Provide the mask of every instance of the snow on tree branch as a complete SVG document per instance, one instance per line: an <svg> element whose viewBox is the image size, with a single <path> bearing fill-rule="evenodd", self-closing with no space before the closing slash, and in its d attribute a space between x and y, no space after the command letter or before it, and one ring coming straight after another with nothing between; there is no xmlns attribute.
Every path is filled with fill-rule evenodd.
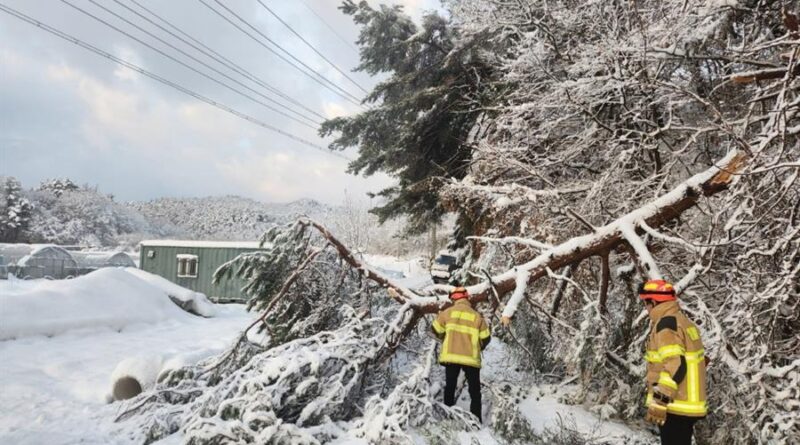
<svg viewBox="0 0 800 445"><path fill-rule="evenodd" d="M745 166L745 154L734 150L710 168L693 176L662 196L600 228L594 233L573 238L546 250L532 260L500 275L496 275L492 279L498 292L502 295L517 289L519 273L524 271L528 276L528 283L545 276L548 268L557 269L580 261L588 257L600 255L609 252L626 240L623 232L626 227L637 227L640 221L646 222L649 227L657 227L680 216L683 212L697 204L700 197L713 195L727 188L739 170ZM491 290L488 281L468 287L473 301L486 301ZM515 293L506 305L504 316L512 318L525 292ZM418 300L425 310L435 310L435 305L431 305L427 300Z"/></svg>

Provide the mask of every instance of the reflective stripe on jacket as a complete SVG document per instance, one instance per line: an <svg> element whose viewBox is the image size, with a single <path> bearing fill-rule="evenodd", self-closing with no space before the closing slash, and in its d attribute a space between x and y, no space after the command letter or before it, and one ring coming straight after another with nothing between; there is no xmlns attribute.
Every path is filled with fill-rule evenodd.
<svg viewBox="0 0 800 445"><path fill-rule="evenodd" d="M457 364L481 368L481 350L488 344L491 335L488 327L482 316L472 308L471 303L466 299L459 299L452 306L440 312L432 325L433 332L443 340L442 350L438 361L443 364Z"/></svg>
<svg viewBox="0 0 800 445"><path fill-rule="evenodd" d="M671 398L673 402L667 405L668 413L691 417L702 417L707 414L706 397L706 369L704 361L704 348L697 326L682 313L676 300L659 304L651 312L651 325L645 357L647 364L647 382L648 390L646 404L650 405L655 390Z"/></svg>

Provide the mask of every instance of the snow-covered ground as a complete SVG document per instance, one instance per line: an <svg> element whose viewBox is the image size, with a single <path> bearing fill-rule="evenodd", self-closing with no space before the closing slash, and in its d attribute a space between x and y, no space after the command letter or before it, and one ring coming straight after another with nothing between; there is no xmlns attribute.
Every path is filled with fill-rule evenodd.
<svg viewBox="0 0 800 445"><path fill-rule="evenodd" d="M430 275L425 259L419 258L404 259L387 255L366 254L363 258L366 263L382 272L395 278L401 285L414 289L420 289L433 284Z"/></svg>
<svg viewBox="0 0 800 445"><path fill-rule="evenodd" d="M527 394L519 405L520 412L528 421L533 431L538 435L545 435L560 431L569 430L579 432L587 444L649 443L653 439L649 433L635 429L616 421L603 419L581 406L569 404L563 401L579 389L574 385L564 386L538 383L529 375L517 371L518 364L510 353L508 345L499 341L492 341L483 353L483 367L481 371L482 384L500 388L507 383L523 388ZM469 444L469 438L476 437L480 444L502 443L493 438L493 443L484 438L492 434L491 430L485 427L476 433L463 433L462 443ZM469 397L465 388L456 404L465 410L469 410ZM484 386L484 401L489 398ZM485 418L489 417L487 412L484 406Z"/></svg>
<svg viewBox="0 0 800 445"><path fill-rule="evenodd" d="M211 355L225 349L251 318L242 305L220 307L218 317L206 319L199 317L172 319L150 324L131 325L119 331L107 328L69 332L52 337L36 336L0 342L0 407L0 444L71 444L75 443L98 444L126 443L112 437L114 415L125 403L106 404L107 396L110 390L110 376L117 364L126 358L140 356L161 356L167 358L183 355Z"/></svg>
<svg viewBox="0 0 800 445"><path fill-rule="evenodd" d="M126 444L130 442L113 422L114 417L127 406L127 402L109 403L110 379L117 365L124 360L133 358L154 363L179 363L194 362L222 351L253 318L241 305L215 305L205 308L214 317L206 318L189 314L171 302L167 294L202 299L167 281L136 270L109 269L95 272L79 279L60 281L0 281L0 347L0 444ZM597 438L643 438L642 434L616 422L602 421L582 407L563 404L558 397L566 391L562 388L537 386L514 371L515 366L506 346L498 340L486 350L482 376L483 382L495 386L507 381L530 390L520 407L535 431L553 430L564 424ZM373 267L396 272L403 285L422 288L430 283L427 271L419 261L369 255L366 259ZM500 443L487 426L477 432L459 432L458 441L464 444L478 443L487 445ZM468 410L469 400L464 390L458 405ZM180 443L180 434L165 439L162 443ZM366 443L361 439L343 439L338 444ZM490 400L484 388L485 400Z"/></svg>
<svg viewBox="0 0 800 445"><path fill-rule="evenodd" d="M77 278L68 280L0 280L0 340L12 339L30 335L54 335L77 329L104 327L120 329L133 324L179 319L189 319L193 316L183 311L171 301L170 297L186 303L197 313L207 316L214 316L214 308L204 295L183 288L155 275L133 268L105 268Z"/></svg>
<svg viewBox="0 0 800 445"><path fill-rule="evenodd" d="M243 305L207 306L203 296L136 271L117 269L104 269L73 280L0 281L0 348L0 444L109 444L126 442L114 437L112 419L123 403L107 404L112 371L122 360L133 357L154 358L169 362L198 360L223 350L253 317L245 311ZM183 311L168 298L168 293L182 299L196 297L210 318L195 316Z"/></svg>

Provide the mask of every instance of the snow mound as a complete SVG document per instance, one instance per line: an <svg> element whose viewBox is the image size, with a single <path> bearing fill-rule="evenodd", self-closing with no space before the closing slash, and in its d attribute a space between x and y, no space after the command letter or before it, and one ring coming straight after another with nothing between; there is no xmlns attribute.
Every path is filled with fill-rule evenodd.
<svg viewBox="0 0 800 445"><path fill-rule="evenodd" d="M184 320L195 318L174 304L168 296L175 290L154 279L159 277L145 278L133 269L105 268L71 280L0 280L0 340L36 335L57 335L70 330L103 327L119 330L130 325L140 323L152 323L171 319ZM206 310L204 300L195 296L199 310ZM174 292L181 297L189 298L189 291L184 289L184 293Z"/></svg>
<svg viewBox="0 0 800 445"><path fill-rule="evenodd" d="M212 317L216 315L216 306L202 293L196 292L178 285L160 276L135 268L124 268L125 271L157 287L167 294L173 302L188 312L205 317Z"/></svg>

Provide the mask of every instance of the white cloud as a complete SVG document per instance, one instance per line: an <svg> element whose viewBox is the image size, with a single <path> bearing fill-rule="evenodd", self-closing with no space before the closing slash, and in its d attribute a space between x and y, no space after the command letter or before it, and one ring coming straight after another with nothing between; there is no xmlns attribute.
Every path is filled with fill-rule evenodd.
<svg viewBox="0 0 800 445"><path fill-rule="evenodd" d="M250 157L227 160L223 159L218 162L217 166L224 180L232 182L242 189L254 190L260 195L271 196L274 201L284 202L293 200L303 196L309 196L309 191L313 190L316 198L327 202L336 203L341 202L346 189L352 194L364 195L368 190L377 190L389 184L388 178L379 176L368 182L344 173L345 165L334 158L328 158L323 154L317 157L301 156L296 153L283 153L255 153Z"/></svg>
<svg viewBox="0 0 800 445"><path fill-rule="evenodd" d="M156 167L153 173L166 172L186 183L185 195L194 190L205 190L216 182L225 184L226 193L231 189L245 195L271 201L288 201L310 196L328 202L340 202L345 189L361 194L389 185L388 178L380 176L368 181L345 173L346 161L304 147L284 148L287 143L282 136L268 132L203 103L191 101L171 103L151 94L141 85L112 86L64 64L48 66L48 77L63 88L71 88L89 110L82 123L85 139L96 151L133 152ZM328 101L324 107L326 113L346 113L345 107ZM171 188L166 194L174 193L177 189Z"/></svg>
<svg viewBox="0 0 800 445"><path fill-rule="evenodd" d="M2 73L3 77L18 73L28 64L28 60L27 60L19 54L4 48L0 48L0 67L2 67Z"/></svg>
<svg viewBox="0 0 800 445"><path fill-rule="evenodd" d="M141 78L141 74L134 70L121 65L118 65L113 73L118 79L132 81L136 81ZM118 48L116 52L118 57L133 64L140 66L142 65L137 53L130 49L124 47L122 48Z"/></svg>
<svg viewBox="0 0 800 445"><path fill-rule="evenodd" d="M326 101L323 105L323 113L327 118L331 118L350 115L354 110L355 106L348 103L332 102Z"/></svg>
<svg viewBox="0 0 800 445"><path fill-rule="evenodd" d="M285 201L306 197L340 203L345 188L355 195L378 190L392 182L383 174L367 179L345 174L347 162L233 116L136 73L4 15L0 19L0 94L0 111L6 114L0 151L3 157L0 174L18 175L27 186L49 177L70 176L77 181L92 183L122 199L146 199L161 196L186 196L238 194L268 201ZM348 115L357 109L311 81L299 75L207 11L186 9L183 1L155 3L152 7L220 52L327 117ZM138 65L298 136L326 145L313 130L297 125L161 57L67 8L63 10L38 3L21 3L20 9ZM329 31L322 27L296 28L321 47L327 56L347 69L355 64L351 50L331 38ZM340 14L333 8L315 8L323 14ZM338 15L335 20L348 24L350 19ZM295 8L297 14L310 14L303 8ZM313 66L325 66L318 61L308 61ZM363 76L365 88L371 81Z"/></svg>

